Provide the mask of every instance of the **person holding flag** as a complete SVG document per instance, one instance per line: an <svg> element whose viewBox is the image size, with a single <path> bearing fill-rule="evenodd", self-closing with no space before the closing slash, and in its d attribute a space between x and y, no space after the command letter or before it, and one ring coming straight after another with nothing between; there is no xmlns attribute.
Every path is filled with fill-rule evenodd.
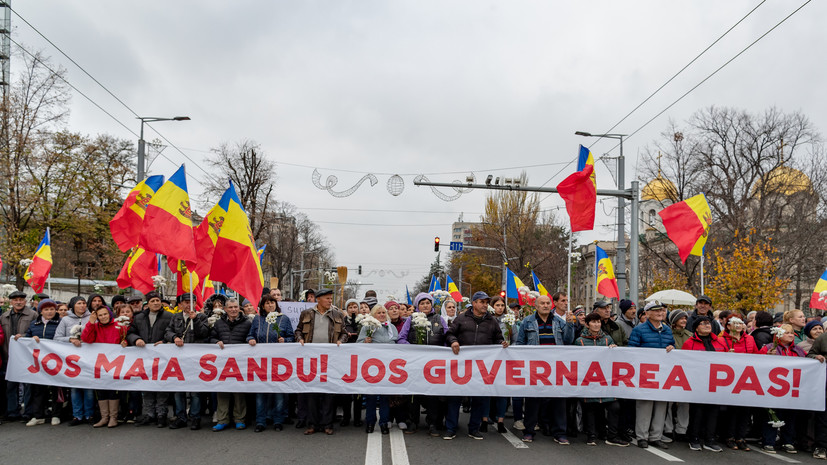
<svg viewBox="0 0 827 465"><path fill-rule="evenodd" d="M26 305L26 294L17 289L8 296L11 302L11 309L0 316L0 326L5 337L2 343L2 359L0 363L5 370L8 360L10 340L17 334L25 334L31 324L38 316L36 312ZM18 394L21 383L10 381L6 381L6 418L11 421L20 420L20 407L21 403ZM30 396L30 390L29 385L24 384L24 397Z"/></svg>

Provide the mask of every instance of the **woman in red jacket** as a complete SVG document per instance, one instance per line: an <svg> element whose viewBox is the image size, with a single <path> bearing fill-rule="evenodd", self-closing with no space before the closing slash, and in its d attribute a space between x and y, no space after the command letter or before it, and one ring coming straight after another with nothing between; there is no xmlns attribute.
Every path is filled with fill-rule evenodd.
<svg viewBox="0 0 827 465"><path fill-rule="evenodd" d="M114 315L108 307L104 306L98 308L91 314L88 322L84 328L80 338L83 343L95 343L120 344L122 337L121 331L115 321ZM101 420L93 425L96 428L104 426L111 428L118 426L117 416L119 405L119 397L117 391L107 390L96 390L101 416Z"/></svg>
<svg viewBox="0 0 827 465"><path fill-rule="evenodd" d="M734 450L750 451L745 439L751 416L751 409L747 407L726 405L726 422L724 429L727 438L726 443L727 447ZM741 318L741 314L733 314L728 320L724 331L719 339L728 352L754 354L759 353L756 342L751 335L746 334L746 325Z"/></svg>
<svg viewBox="0 0 827 465"><path fill-rule="evenodd" d="M691 403L690 408L690 419L687 434L690 449L698 451L704 449L714 452L719 452L723 450L715 441L718 412L718 406L711 404L703 404ZM688 350L725 352L719 337L712 333L712 320L707 316L700 316L694 320L693 336L685 342L681 349ZM703 436L703 445L701 440Z"/></svg>

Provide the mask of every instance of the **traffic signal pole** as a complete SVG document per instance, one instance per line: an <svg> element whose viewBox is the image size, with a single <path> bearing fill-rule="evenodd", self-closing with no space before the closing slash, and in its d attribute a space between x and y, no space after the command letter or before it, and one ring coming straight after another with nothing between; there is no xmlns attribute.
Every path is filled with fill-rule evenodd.
<svg viewBox="0 0 827 465"><path fill-rule="evenodd" d="M639 226L640 222L639 213L639 182L633 181L629 189L618 190L614 189L596 189L596 195L612 197L631 200L631 208L629 260L628 296L634 302L638 302L639 284ZM449 183L442 183L426 181L414 181L414 185L421 186L454 188L471 189L481 189L507 191L558 193L557 189L553 187L541 187L514 185L463 183L459 182ZM491 250L499 250L491 248L464 246L463 248L475 248ZM619 223L618 228L619 237L623 237L624 231L619 229L623 226ZM626 294L625 285L624 289L620 289L621 294ZM504 256L504 263L508 261ZM623 215L624 211L618 214ZM571 253L570 247L568 253Z"/></svg>

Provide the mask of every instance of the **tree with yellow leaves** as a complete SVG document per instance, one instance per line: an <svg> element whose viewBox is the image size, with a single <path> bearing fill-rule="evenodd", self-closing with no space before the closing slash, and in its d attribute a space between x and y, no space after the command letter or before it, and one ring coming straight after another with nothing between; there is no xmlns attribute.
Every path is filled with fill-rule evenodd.
<svg viewBox="0 0 827 465"><path fill-rule="evenodd" d="M757 242L754 229L749 234L740 237L736 230L736 240L728 250L716 249L713 255L714 273L707 287L707 293L715 303L717 308L740 312L744 315L751 311L760 311L772 308L782 300L782 291L788 287L789 280L777 276L778 263L777 249L768 242Z"/></svg>

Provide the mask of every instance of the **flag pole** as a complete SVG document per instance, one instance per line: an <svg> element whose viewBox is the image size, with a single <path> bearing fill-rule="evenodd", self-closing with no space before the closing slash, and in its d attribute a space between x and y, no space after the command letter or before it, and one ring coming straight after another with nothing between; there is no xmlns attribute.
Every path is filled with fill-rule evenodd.
<svg viewBox="0 0 827 465"><path fill-rule="evenodd" d="M566 293L568 302L571 302L570 297L571 299L571 262L572 248L573 232L570 232L569 242L568 246L567 257L567 291Z"/></svg>
<svg viewBox="0 0 827 465"><path fill-rule="evenodd" d="M596 239L594 242L593 240L594 246L595 262L594 271L595 275L594 280L594 299L596 302L597 298L597 281L598 277L597 270L597 262L598 264L597 256L597 252L598 242Z"/></svg>
<svg viewBox="0 0 827 465"><path fill-rule="evenodd" d="M49 271L47 278L48 291L50 298L52 298L51 281L51 271ZM48 242L51 248L50 228L48 226L47 229L46 233L48 238ZM50 269L51 270L51 266Z"/></svg>
<svg viewBox="0 0 827 465"><path fill-rule="evenodd" d="M701 294L705 294L705 290L704 289L705 285L704 280L704 254L703 251L701 257L700 261L701 267L700 273L701 283Z"/></svg>

